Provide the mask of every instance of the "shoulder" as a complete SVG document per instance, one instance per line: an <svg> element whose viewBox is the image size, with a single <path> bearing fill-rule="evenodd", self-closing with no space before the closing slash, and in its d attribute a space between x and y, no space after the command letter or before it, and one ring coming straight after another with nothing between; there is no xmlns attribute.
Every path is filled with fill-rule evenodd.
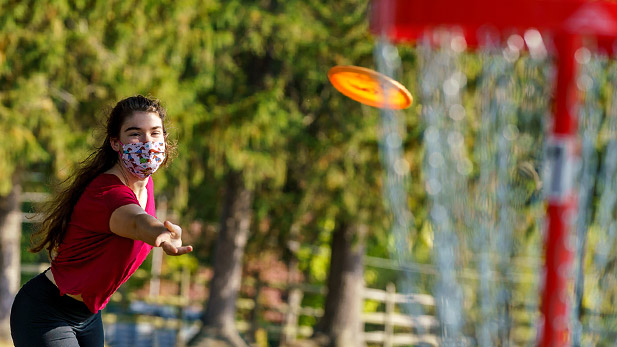
<svg viewBox="0 0 617 347"><path fill-rule="evenodd" d="M121 186L125 186L122 182L116 175L108 173L102 173L94 178L90 184L90 186L94 188L99 187L108 187Z"/></svg>
<svg viewBox="0 0 617 347"><path fill-rule="evenodd" d="M119 205L134 203L138 203L137 198L132 190L121 182L118 177L112 174L102 174L93 179L84 193L86 201L92 199L108 205L113 209Z"/></svg>

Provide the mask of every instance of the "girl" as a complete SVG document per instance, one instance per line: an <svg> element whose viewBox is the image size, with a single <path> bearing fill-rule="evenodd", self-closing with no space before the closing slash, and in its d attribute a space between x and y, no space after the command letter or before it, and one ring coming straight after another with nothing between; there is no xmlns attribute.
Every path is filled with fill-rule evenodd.
<svg viewBox="0 0 617 347"><path fill-rule="evenodd" d="M51 267L24 285L17 294L11 310L11 333L15 346L104 346L104 336L100 310L104 308L111 296L137 269L153 247L160 247L169 255L181 255L192 251L192 246L182 246L180 227L168 221L163 223L156 219L151 174L167 161L169 149L165 127L165 111L158 101L142 96L134 96L118 102L108 117L106 135L103 145L86 159L73 178L72 183L56 197L36 234L40 239L30 251L37 252L45 248L51 257Z"/></svg>

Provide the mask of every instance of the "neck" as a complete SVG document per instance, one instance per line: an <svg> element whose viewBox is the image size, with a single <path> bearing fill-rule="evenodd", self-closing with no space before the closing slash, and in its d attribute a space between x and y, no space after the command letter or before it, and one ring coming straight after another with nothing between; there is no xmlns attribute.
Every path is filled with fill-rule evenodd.
<svg viewBox="0 0 617 347"><path fill-rule="evenodd" d="M119 163L116 163L111 169L106 172L107 173L116 175L123 183L136 193L140 192L145 188L149 178L148 177L141 179L137 177L131 173L123 166Z"/></svg>

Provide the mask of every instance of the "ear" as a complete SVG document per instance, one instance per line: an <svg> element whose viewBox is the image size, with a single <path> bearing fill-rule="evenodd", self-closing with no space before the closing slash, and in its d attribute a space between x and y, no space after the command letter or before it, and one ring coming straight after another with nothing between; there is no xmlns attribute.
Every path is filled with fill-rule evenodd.
<svg viewBox="0 0 617 347"><path fill-rule="evenodd" d="M115 152L119 152L122 148L122 147L119 140L116 138L110 138L110 143L112 148Z"/></svg>

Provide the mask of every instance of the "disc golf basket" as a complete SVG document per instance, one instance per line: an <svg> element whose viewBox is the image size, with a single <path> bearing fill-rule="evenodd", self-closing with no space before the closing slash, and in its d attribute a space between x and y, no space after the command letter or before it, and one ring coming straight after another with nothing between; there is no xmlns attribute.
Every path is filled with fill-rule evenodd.
<svg viewBox="0 0 617 347"><path fill-rule="evenodd" d="M402 290L409 293L429 292L435 299L434 313L412 300L404 306L419 336L433 330L440 346L476 345L483 346L532 345L553 346L578 345L614 345L617 340L616 212L617 188L617 65L610 59L617 48L617 2L602 1L558 0L376 0L371 4L371 31L379 41L375 53L379 73L397 78L403 73L396 45L415 45L418 64L416 101L422 118L424 153L422 176L428 202L426 223L418 223L408 206L406 189L410 171L403 152L405 129L398 110L382 107L382 155L386 169L385 196L393 216L394 253L403 265L416 260L413 241L427 235L432 243L431 263L435 270L431 281L419 281L423 274L412 269L407 271ZM437 316L437 328L422 322L427 313Z"/></svg>

